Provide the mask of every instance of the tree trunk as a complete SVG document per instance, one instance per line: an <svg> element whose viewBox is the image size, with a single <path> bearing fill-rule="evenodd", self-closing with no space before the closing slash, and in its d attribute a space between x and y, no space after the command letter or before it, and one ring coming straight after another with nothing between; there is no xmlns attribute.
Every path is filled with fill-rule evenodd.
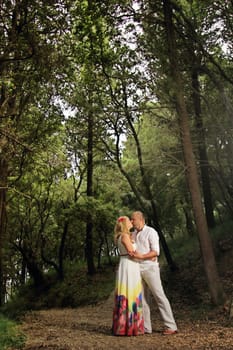
<svg viewBox="0 0 233 350"><path fill-rule="evenodd" d="M38 288L42 287L44 284L44 276L43 272L39 267L36 261L32 259L26 259L27 267L29 274L33 280L34 284L35 287Z"/></svg>
<svg viewBox="0 0 233 350"><path fill-rule="evenodd" d="M178 268L171 255L165 238L159 223L156 207L154 202L152 198L151 200L151 204L153 216L153 225L156 230L158 233L163 250L168 264L171 271L176 271Z"/></svg>
<svg viewBox="0 0 233 350"><path fill-rule="evenodd" d="M176 46L172 17L172 6L170 0L163 0L163 4L165 21L165 27L167 35L168 53L172 79L173 77L174 89L174 95L180 128L182 147L183 145L184 158L186 169L186 174L190 192L195 220L199 237L200 246L202 253L203 260L212 302L216 305L223 303L225 297L219 277L213 250L213 248L209 233L206 219L202 205L202 201L197 168L191 139L188 115L184 97L183 85L180 71L177 64L178 60Z"/></svg>
<svg viewBox="0 0 233 350"><path fill-rule="evenodd" d="M0 306L4 305L6 290L4 275L4 270L3 263L4 259L3 255L3 251L5 239L6 225L6 201L7 181L7 177L8 169L6 160L4 158L0 158Z"/></svg>
<svg viewBox="0 0 233 350"><path fill-rule="evenodd" d="M145 208L144 202L142 197L132 179L130 176L123 167L122 164L120 160L120 156L118 155L117 159L117 163L119 168L121 172L127 180L138 202L141 211L145 213L148 218L151 222L150 224L155 228L158 233L163 250L168 264L171 271L173 271L177 270L177 267L170 253L170 251L163 233L161 228L159 222L157 214L156 206L153 199L151 193L149 200L150 204L150 208ZM139 159L140 167L141 169L142 167L142 161L141 163ZM150 191L148 193L148 186L147 189L147 196ZM140 148L139 142L137 146L138 147L139 146ZM145 182L145 178L146 174L144 177ZM119 154L118 150L117 153Z"/></svg>
<svg viewBox="0 0 233 350"><path fill-rule="evenodd" d="M140 193L134 185L131 179L124 169L123 171L122 165L120 163L120 168L121 172L125 175L138 201L142 211L146 213L149 219L152 218L152 224L158 233L163 250L168 264L171 271L177 270L177 266L174 261L170 253L170 251L165 238L162 230L159 223L159 218L158 218L156 205L151 190L150 181L146 173L143 162L142 156L142 152L140 142L136 131L132 122L131 114L127 113L126 112L126 116L135 141L137 151L137 155L140 172L144 191L144 197L148 200L150 204L150 208L146 209L142 199ZM118 147L118 156L120 152ZM118 164L119 166L119 160ZM118 158L119 159L119 155Z"/></svg>
<svg viewBox="0 0 233 350"><path fill-rule="evenodd" d="M104 242L104 237L103 235L99 237L99 244L98 253L98 257L97 266L99 270L101 267L101 258L103 250Z"/></svg>
<svg viewBox="0 0 233 350"><path fill-rule="evenodd" d="M20 246L16 245L15 246L19 251L21 253L25 263L26 263L26 267L29 274L33 281L35 287L38 288L39 288L44 285L44 275L42 270L37 262L35 257L34 254L31 249L26 247L24 244L24 246Z"/></svg>
<svg viewBox="0 0 233 350"><path fill-rule="evenodd" d="M88 117L88 149L87 172L87 198L91 200L93 196L93 117L91 113L90 113ZM87 260L88 274L92 275L95 273L95 269L93 251L92 232L93 234L93 220L91 211L88 207L88 214L86 226L86 248L85 246L86 252L85 250Z"/></svg>
<svg viewBox="0 0 233 350"><path fill-rule="evenodd" d="M205 136L204 131L202 117L201 113L200 92L200 86L198 78L198 74L195 68L192 75L193 99L195 114L196 125L198 136L198 147L200 163L200 167L202 182L202 186L204 202L206 216L208 227L213 228L215 225L215 221L213 211L212 195L211 191L209 171L209 163L206 148Z"/></svg>
<svg viewBox="0 0 233 350"><path fill-rule="evenodd" d="M64 278L64 270L63 266L64 256L64 251L66 239L68 232L69 223L67 218L65 218L64 226L63 227L63 231L60 244L59 251L59 257L58 272L58 276L59 280L63 280Z"/></svg>
<svg viewBox="0 0 233 350"><path fill-rule="evenodd" d="M106 232L104 230L104 238L106 246L107 252L107 254L109 265L112 265L112 262L110 252L108 240L108 236Z"/></svg>
<svg viewBox="0 0 233 350"><path fill-rule="evenodd" d="M24 285L26 281L27 267L26 261L25 260L23 256L22 258L21 268L20 281L20 285Z"/></svg>
<svg viewBox="0 0 233 350"><path fill-rule="evenodd" d="M186 207L184 203L183 205L183 209L185 217L186 224L186 228L189 235L190 236L194 236L194 227L191 215L190 216L190 212L189 208Z"/></svg>

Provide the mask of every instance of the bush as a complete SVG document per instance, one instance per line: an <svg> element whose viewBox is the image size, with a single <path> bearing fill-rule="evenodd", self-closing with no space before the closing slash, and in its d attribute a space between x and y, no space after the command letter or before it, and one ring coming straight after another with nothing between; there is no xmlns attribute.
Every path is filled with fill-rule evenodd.
<svg viewBox="0 0 233 350"><path fill-rule="evenodd" d="M115 280L115 265L112 266L106 265L93 276L88 276L84 266L75 266L70 266L66 268L65 277L63 281L57 280L55 275L51 273L47 275L46 282L43 286L36 288L29 283L21 287L17 293L1 308L1 312L7 317L16 319L20 319L23 314L28 311L34 310L65 307L77 307L81 305L94 304L109 297L114 288Z"/></svg>
<svg viewBox="0 0 233 350"><path fill-rule="evenodd" d="M25 341L25 337L22 333L18 331L18 328L16 323L7 319L1 315L0 316L0 349L2 350L6 350L11 348L18 349L22 349L24 346Z"/></svg>

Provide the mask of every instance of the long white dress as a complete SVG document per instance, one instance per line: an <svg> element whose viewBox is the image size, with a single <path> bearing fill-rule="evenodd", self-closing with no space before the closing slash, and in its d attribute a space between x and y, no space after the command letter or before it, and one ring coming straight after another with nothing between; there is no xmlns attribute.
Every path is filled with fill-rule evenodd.
<svg viewBox="0 0 233 350"><path fill-rule="evenodd" d="M141 280L139 263L133 260L127 255L127 251L121 240L121 235L118 239L117 243L120 254L120 259L118 269L116 275L115 294L115 298L113 316L113 328L112 326L113 335L123 335L127 336L144 334L144 322L142 312L142 284ZM133 243L134 249L136 249L135 243Z"/></svg>

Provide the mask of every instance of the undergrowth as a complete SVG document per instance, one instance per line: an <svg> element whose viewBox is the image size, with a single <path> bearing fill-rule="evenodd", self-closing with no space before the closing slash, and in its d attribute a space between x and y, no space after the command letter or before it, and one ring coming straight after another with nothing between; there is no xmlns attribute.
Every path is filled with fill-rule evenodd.
<svg viewBox="0 0 233 350"><path fill-rule="evenodd" d="M63 281L57 281L55 276L49 273L44 284L45 285L35 288L29 281L25 286L21 287L17 294L1 309L2 311L7 317L15 319L20 319L23 314L28 311L35 310L52 308L73 307L94 304L107 299L113 290L115 281L115 265L118 262L112 265L105 265L92 276L88 275L86 270L86 266L82 265L77 266L67 267L65 277Z"/></svg>
<svg viewBox="0 0 233 350"><path fill-rule="evenodd" d="M97 273L92 276L88 276L86 270L86 266L79 263L65 266L65 277L63 281L57 281L56 276L50 272L47 276L46 283L41 287L36 289L29 283L22 287L16 295L2 308L2 312L8 317L20 318L25 311L32 310L36 310L50 308L75 307L94 304L107 299L114 289L115 277L115 272L118 259L117 257L112 265L102 263L101 269ZM187 237L172 239L167 242L172 256L178 267L178 271L174 273L170 271L164 256L163 252L161 252L160 263L161 267L163 284L166 290L167 295L172 302L177 302L177 296L181 298L183 305L187 304L190 308L201 309L210 302L207 283L202 261L199 244L197 236ZM211 231L211 235L223 282L227 288L227 292L232 293L230 280L231 278L231 269L227 261L232 261L227 258L228 252L222 252L219 246L219 242L233 237L233 225L231 221L222 225ZM224 259L224 265L220 262ZM232 258L232 250L230 253Z"/></svg>
<svg viewBox="0 0 233 350"><path fill-rule="evenodd" d="M3 350L10 349L8 348L15 349L22 349L24 345L25 341L25 336L20 332L19 332L17 324L11 320L10 320L6 318L2 315L0 315L0 349Z"/></svg>

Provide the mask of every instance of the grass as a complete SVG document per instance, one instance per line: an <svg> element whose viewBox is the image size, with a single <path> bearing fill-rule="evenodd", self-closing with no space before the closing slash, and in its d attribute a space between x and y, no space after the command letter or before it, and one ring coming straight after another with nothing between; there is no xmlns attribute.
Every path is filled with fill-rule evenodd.
<svg viewBox="0 0 233 350"><path fill-rule="evenodd" d="M0 349L2 350L13 349L11 348L18 349L22 349L24 345L25 341L25 337L22 333L18 331L18 327L16 323L8 319L1 315L0 316Z"/></svg>

